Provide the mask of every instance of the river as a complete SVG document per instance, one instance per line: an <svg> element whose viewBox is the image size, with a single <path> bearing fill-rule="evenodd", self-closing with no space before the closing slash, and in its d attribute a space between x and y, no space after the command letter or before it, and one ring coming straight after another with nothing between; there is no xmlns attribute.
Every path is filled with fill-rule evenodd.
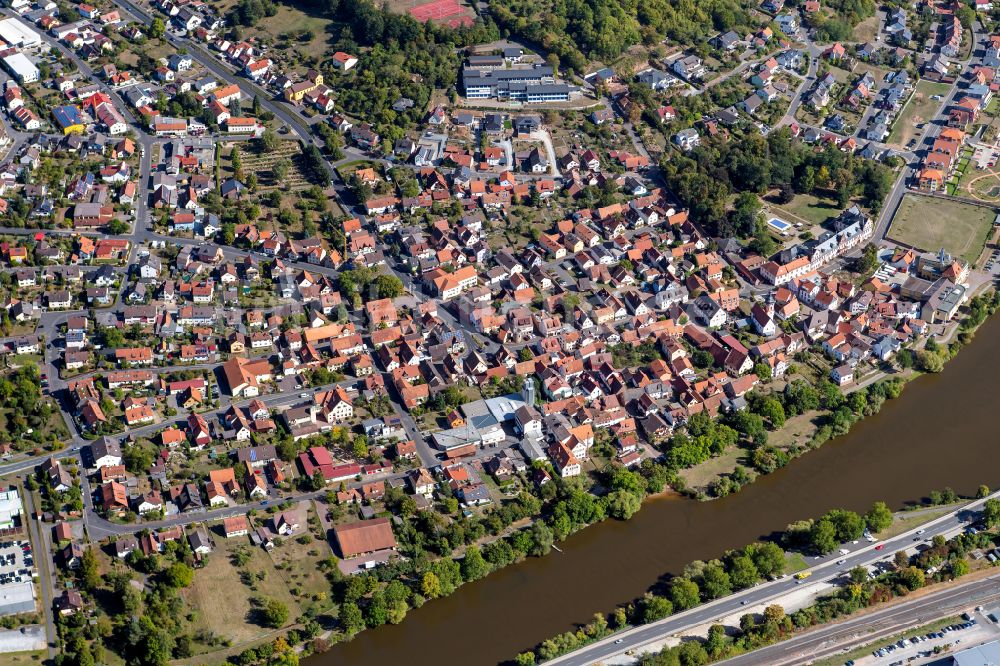
<svg viewBox="0 0 1000 666"><path fill-rule="evenodd" d="M335 645L329 652L305 660L306 666L326 666L367 663L436 666L442 663L497 664L538 643L640 595L666 573L676 572L691 560L708 559L778 531L793 521L817 516L836 506L864 512L877 499L897 508L922 498L930 491L950 486L961 494L973 494L981 483L1000 488L1000 465L996 465L997 424L1000 413L1000 317L994 317L980 329L975 340L946 365L945 372L911 381L897 400L886 402L880 413L857 424L848 435L832 440L728 498L705 502L676 498L653 499L627 523L611 520L586 528L559 545L564 552L524 561L460 588L452 595L411 611L402 624L362 632L352 642Z"/></svg>

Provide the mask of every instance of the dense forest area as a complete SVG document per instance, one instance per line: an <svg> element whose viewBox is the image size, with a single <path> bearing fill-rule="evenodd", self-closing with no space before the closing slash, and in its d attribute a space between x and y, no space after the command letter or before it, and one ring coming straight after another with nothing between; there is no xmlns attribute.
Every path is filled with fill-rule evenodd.
<svg viewBox="0 0 1000 666"><path fill-rule="evenodd" d="M806 24L816 30L816 36L819 41L847 41L853 39L854 26L875 14L876 8L874 0L830 0L824 3L826 9L833 12L832 16L827 16L821 11L806 16Z"/></svg>
<svg viewBox="0 0 1000 666"><path fill-rule="evenodd" d="M732 29L742 32L752 24L744 6L736 0L556 0L541 10L538 0L496 0L490 3L491 14L499 26L514 35L558 56L562 65L582 74L589 59L611 60L636 43L654 44L666 38L685 45L692 45L706 40L717 32Z"/></svg>
<svg viewBox="0 0 1000 666"><path fill-rule="evenodd" d="M720 139L705 141L688 155L672 154L661 163L661 171L668 186L713 235L748 237L760 234L758 212L750 204L757 196L737 197L735 206L730 207L731 197L737 193L762 196L775 188L779 190L779 197L790 199L793 193L809 193L834 197L839 207L846 207L854 197L875 213L892 186L892 171L887 165L858 157L833 145L818 151L793 136L786 127L765 137L754 131L732 136L728 141Z"/></svg>
<svg viewBox="0 0 1000 666"><path fill-rule="evenodd" d="M434 89L450 90L455 87L461 63L460 49L474 44L495 41L499 36L499 29L490 21L477 21L473 26L454 29L430 23L420 23L409 15L392 13L367 0L319 0L312 5L316 11L334 21L329 29L334 36L334 49L359 54L359 63L351 74L336 73L328 61L323 67L329 81L338 91L338 105L353 116L367 119L388 146L424 115ZM394 102L405 97L415 102L410 109L399 112L392 109Z"/></svg>

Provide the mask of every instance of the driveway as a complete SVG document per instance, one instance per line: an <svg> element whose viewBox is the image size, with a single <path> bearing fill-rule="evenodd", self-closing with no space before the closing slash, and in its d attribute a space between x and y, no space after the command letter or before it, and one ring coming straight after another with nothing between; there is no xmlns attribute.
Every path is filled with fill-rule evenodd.
<svg viewBox="0 0 1000 666"><path fill-rule="evenodd" d="M550 166L549 174L557 178L563 177L559 171L551 136L547 130L542 129L531 132L529 136L533 140L540 141L544 144Z"/></svg>

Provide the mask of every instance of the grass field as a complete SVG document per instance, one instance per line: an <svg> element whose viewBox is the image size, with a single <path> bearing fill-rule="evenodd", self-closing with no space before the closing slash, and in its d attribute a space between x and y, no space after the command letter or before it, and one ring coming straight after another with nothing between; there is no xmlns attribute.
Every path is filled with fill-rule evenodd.
<svg viewBox="0 0 1000 666"><path fill-rule="evenodd" d="M40 651L31 651L0 654L0 664L7 666L17 666L29 664L42 664L47 657L47 653L44 649Z"/></svg>
<svg viewBox="0 0 1000 666"><path fill-rule="evenodd" d="M193 584L182 593L189 605L197 611L195 624L235 643L256 640L265 630L253 622L251 597L258 596L276 599L288 606L290 617L297 617L301 611L299 605L289 591L290 585L283 573L275 569L274 564L269 555L259 548L252 547L246 538L227 539L215 533L216 550L208 556L208 561L205 567L196 571ZM242 545L251 555L243 567L237 568L231 560L231 555ZM241 571L264 575L263 579L256 582L253 590L241 581Z"/></svg>
<svg viewBox="0 0 1000 666"><path fill-rule="evenodd" d="M683 478L687 487L697 489L707 489L710 484L725 475L732 473L738 464L746 462L746 451L737 447L731 447L719 456L710 458L706 461L692 467L679 471L678 475Z"/></svg>
<svg viewBox="0 0 1000 666"><path fill-rule="evenodd" d="M963 196L969 196L973 198L992 203L1000 201L1000 172L994 169L983 171L973 168L967 168L960 178L957 187L958 195Z"/></svg>
<svg viewBox="0 0 1000 666"><path fill-rule="evenodd" d="M883 540L894 537L913 529L924 523L934 520L955 510L968 501L962 500L954 503L932 506L922 507L907 511L896 512L893 516L893 522L887 529L877 533L878 538Z"/></svg>
<svg viewBox="0 0 1000 666"><path fill-rule="evenodd" d="M904 147L912 139L918 136L921 131L915 126L930 119L940 104L940 100L932 100L932 96L948 94L949 84L920 81L911 97L894 123L887 143Z"/></svg>
<svg viewBox="0 0 1000 666"><path fill-rule="evenodd" d="M809 194L797 194L790 203L782 205L769 204L770 209L779 217L783 217L791 222L815 225L824 223L840 214L841 210L833 199L819 197Z"/></svg>
<svg viewBox="0 0 1000 666"><path fill-rule="evenodd" d="M269 556L276 565L284 567L283 575L288 579L290 592L304 608L313 605L319 610L326 610L330 605L328 597L329 584L324 573L320 568L320 563L334 555L329 543L324 539L313 538L306 543L299 543L299 537L284 539L281 545L272 550ZM310 501L308 515L315 520L315 512ZM311 528L304 534L312 536Z"/></svg>
<svg viewBox="0 0 1000 666"><path fill-rule="evenodd" d="M991 231L995 213L990 208L923 196L907 194L903 199L893 220L888 234L891 239L922 250L934 252L942 248L953 255L962 257L972 265L979 257Z"/></svg>
<svg viewBox="0 0 1000 666"><path fill-rule="evenodd" d="M855 26L853 34L853 40L857 42L866 42L873 41L877 35L879 28L879 16L871 16Z"/></svg>
<svg viewBox="0 0 1000 666"><path fill-rule="evenodd" d="M811 410L807 412L788 419L783 427L770 434L768 441L770 445L786 450L796 443L801 444L810 441L817 427L813 421L819 416L820 412L815 410Z"/></svg>
<svg viewBox="0 0 1000 666"><path fill-rule="evenodd" d="M801 553L789 552L785 552L785 574L792 574L805 569L809 566L804 557Z"/></svg>

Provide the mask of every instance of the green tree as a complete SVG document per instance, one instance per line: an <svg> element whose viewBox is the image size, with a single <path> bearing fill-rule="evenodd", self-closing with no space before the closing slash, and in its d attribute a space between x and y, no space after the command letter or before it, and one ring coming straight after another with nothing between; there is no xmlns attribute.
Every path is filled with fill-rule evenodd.
<svg viewBox="0 0 1000 666"><path fill-rule="evenodd" d="M984 504L982 512L983 520L988 527L994 527L1000 524L1000 499L993 498L987 500Z"/></svg>
<svg viewBox="0 0 1000 666"><path fill-rule="evenodd" d="M428 571L423 576L421 583L421 590L424 596L431 599L441 596L441 583L439 578L434 572Z"/></svg>
<svg viewBox="0 0 1000 666"><path fill-rule="evenodd" d="M536 521L529 529L529 533L531 537L531 545L529 554L535 556L540 556L548 554L554 542L554 537L551 529L541 521Z"/></svg>
<svg viewBox="0 0 1000 666"><path fill-rule="evenodd" d="M833 522L828 519L824 518L815 522L809 532L809 542L811 547L817 552L821 554L825 554L835 551L839 543L837 536L837 529Z"/></svg>
<svg viewBox="0 0 1000 666"><path fill-rule="evenodd" d="M361 631L365 626L363 617L360 609L354 602L346 602L341 605L339 615L340 625L343 631L349 635L353 635Z"/></svg>
<svg viewBox="0 0 1000 666"><path fill-rule="evenodd" d="M728 570L731 582L734 588L739 589L744 589L753 585L759 581L759 573L750 557L744 555L740 555L732 558L729 563Z"/></svg>
<svg viewBox="0 0 1000 666"><path fill-rule="evenodd" d="M626 490L616 490L608 495L608 515L619 520L626 520L632 517L641 507L641 498L634 493Z"/></svg>
<svg viewBox="0 0 1000 666"><path fill-rule="evenodd" d="M374 283L378 298L382 299L387 298L391 299L396 298L402 295L404 291L404 287L402 281L394 275L384 274L380 274L375 278Z"/></svg>
<svg viewBox="0 0 1000 666"><path fill-rule="evenodd" d="M769 381L772 377L772 369L766 362L759 362L754 365L753 372L764 382Z"/></svg>
<svg viewBox="0 0 1000 666"><path fill-rule="evenodd" d="M168 584L174 588L182 588L187 587L192 583L194 575L194 570L189 566L180 562L171 565L165 572L165 578Z"/></svg>
<svg viewBox="0 0 1000 666"><path fill-rule="evenodd" d="M84 550L80 563L80 576L81 586L88 591L93 591L101 586L101 578L97 559L93 548L89 547Z"/></svg>
<svg viewBox="0 0 1000 666"><path fill-rule="evenodd" d="M762 400L755 411L759 414L771 424L771 429L776 430L780 428L784 425L786 418L784 408L779 400L773 397L768 397Z"/></svg>
<svg viewBox="0 0 1000 666"><path fill-rule="evenodd" d="M785 558L784 551L777 544L770 542L752 544L748 549L754 564L761 576L766 577L774 576L784 571L785 565Z"/></svg>
<svg viewBox="0 0 1000 666"><path fill-rule="evenodd" d="M871 508L865 515L865 521L869 530L874 533L882 531L886 529L892 524L893 518L892 512L884 502L878 501L873 504Z"/></svg>
<svg viewBox="0 0 1000 666"><path fill-rule="evenodd" d="M260 610L262 619L264 626L275 628L279 628L285 625L289 617L289 611L286 605L278 600L269 598L264 601Z"/></svg>
<svg viewBox="0 0 1000 666"><path fill-rule="evenodd" d="M700 602L700 590L698 584L694 581L685 577L676 577L670 583L669 594L674 607L680 611L686 610L697 606Z"/></svg>
<svg viewBox="0 0 1000 666"><path fill-rule="evenodd" d="M514 662L516 666L534 666L537 662L534 652L528 651L520 653L515 657Z"/></svg>
<svg viewBox="0 0 1000 666"><path fill-rule="evenodd" d="M152 465L154 456L153 451L138 443L134 443L127 446L122 453L122 461L127 470L134 474L139 474L146 473Z"/></svg>
<svg viewBox="0 0 1000 666"><path fill-rule="evenodd" d="M271 171L275 181L280 184L284 182L291 167L291 163L288 159L283 157L276 161L272 166Z"/></svg>
<svg viewBox="0 0 1000 666"><path fill-rule="evenodd" d="M901 583L911 591L918 589L924 586L925 582L925 576L924 571L919 568L914 566L910 566L899 572L899 578Z"/></svg>
<svg viewBox="0 0 1000 666"><path fill-rule="evenodd" d="M878 252L877 247L873 244L868 244L864 249L862 255L857 261L855 265L856 272L863 274L867 274L876 268L878 261Z"/></svg>
<svg viewBox="0 0 1000 666"><path fill-rule="evenodd" d="M163 20L158 17L154 17L148 29L149 36L154 39L159 39L165 34L165 25Z"/></svg>
<svg viewBox="0 0 1000 666"><path fill-rule="evenodd" d="M264 150L269 153L275 151L278 146L279 140L276 133L269 128L261 135L261 144ZM257 102L256 97L254 102Z"/></svg>
<svg viewBox="0 0 1000 666"><path fill-rule="evenodd" d="M483 577L489 573L489 566L484 559L480 549L476 546L469 546L466 551L465 556L461 562L461 566L462 576L465 581L473 581Z"/></svg>
<svg viewBox="0 0 1000 666"><path fill-rule="evenodd" d="M643 624L647 624L655 622L668 616L673 612L673 607L671 602L664 597L647 592L640 602L641 614L639 618Z"/></svg>
<svg viewBox="0 0 1000 666"><path fill-rule="evenodd" d="M825 517L832 521L836 528L836 538L841 542L853 541L860 538L864 532L865 524L864 519L855 512L841 509L834 509L827 513Z"/></svg>
<svg viewBox="0 0 1000 666"><path fill-rule="evenodd" d="M727 595L732 592L732 583L729 575L721 565L717 563L711 563L707 565L702 573L701 590L707 599L716 599Z"/></svg>

